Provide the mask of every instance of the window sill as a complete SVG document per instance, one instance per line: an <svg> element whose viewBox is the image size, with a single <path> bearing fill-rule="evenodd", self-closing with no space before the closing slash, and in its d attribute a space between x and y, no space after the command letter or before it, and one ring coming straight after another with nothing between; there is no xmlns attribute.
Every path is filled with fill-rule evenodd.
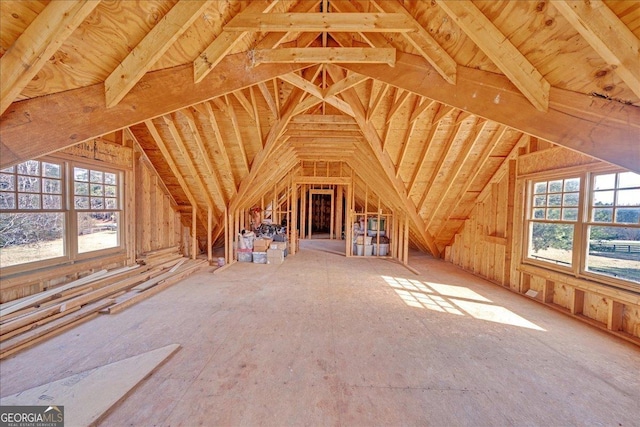
<svg viewBox="0 0 640 427"><path fill-rule="evenodd" d="M109 255L102 254L91 257L78 260L64 260L54 265L44 266L37 268L24 271L11 272L0 276L1 280L0 289L6 289L18 286L25 286L37 282L42 282L93 269L98 269L104 266L119 263L125 264L127 261L127 255L125 250L122 249L117 252Z"/></svg>
<svg viewBox="0 0 640 427"><path fill-rule="evenodd" d="M519 266L518 271L523 273L542 277L546 279L571 285L578 289L610 298L612 298L618 301L635 305L640 305L640 285L633 290L633 285L629 285L629 288L623 286L610 284L602 281L597 281L590 277L576 277L572 274L523 263Z"/></svg>

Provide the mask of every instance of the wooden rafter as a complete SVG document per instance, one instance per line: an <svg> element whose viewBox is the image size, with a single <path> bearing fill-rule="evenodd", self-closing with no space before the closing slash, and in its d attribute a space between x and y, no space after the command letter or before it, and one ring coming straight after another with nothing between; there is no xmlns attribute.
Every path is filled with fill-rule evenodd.
<svg viewBox="0 0 640 427"><path fill-rule="evenodd" d="M243 198L238 200L238 208L243 207L249 207L258 200L261 195L263 195L268 188L273 186L273 183L281 180L291 168L298 164L297 156L291 148L287 148L283 145L273 152L273 158L277 160L272 167L266 168L261 168L255 179L251 187L247 191Z"/></svg>
<svg viewBox="0 0 640 427"><path fill-rule="evenodd" d="M394 117L398 112L407 100L411 93L407 91L400 90L396 94L395 99L387 115L386 122L388 125Z"/></svg>
<svg viewBox="0 0 640 427"><path fill-rule="evenodd" d="M240 104L249 115L251 119L255 121L256 120L255 115L254 109L251 101L246 97L242 91L243 90L240 90L232 92L232 95L237 99Z"/></svg>
<svg viewBox="0 0 640 427"><path fill-rule="evenodd" d="M237 208L253 184L260 170L263 166L285 130L294 113L296 107L306 92L297 88L290 93L286 104L283 109L278 120L273 124L265 141L264 148L256 154L251 165L249 172L242 181L238 192L229 205L232 212ZM308 70L307 73L316 76L314 70Z"/></svg>
<svg viewBox="0 0 640 427"><path fill-rule="evenodd" d="M460 0L452 1L436 0L437 4L456 22L465 33L500 69L539 111L548 111L550 85L540 73L527 59L470 0Z"/></svg>
<svg viewBox="0 0 640 427"><path fill-rule="evenodd" d="M286 32L290 31L313 32L335 31L340 32L376 32L399 33L416 31L415 25L412 20L401 14L355 13L259 13L242 13L237 15L224 27L225 31L234 32L254 31L269 32Z"/></svg>
<svg viewBox="0 0 640 427"><path fill-rule="evenodd" d="M252 109L253 109L253 115L256 126L256 131L258 135L258 140L259 138L261 149L263 146L264 141L263 137L258 108L257 102L257 98L254 91L254 87L252 85L249 89Z"/></svg>
<svg viewBox="0 0 640 427"><path fill-rule="evenodd" d="M128 137L134 141L134 149L135 153L140 155L141 160L150 171L157 177L157 181L159 185L162 189L165 194L169 199L170 203L173 208L176 208L178 205L173 193L171 192L162 178L162 175L158 171L156 167L149 157L148 154L141 145L139 139L131 128L127 128L126 131L128 133Z"/></svg>
<svg viewBox="0 0 640 427"><path fill-rule="evenodd" d="M396 177L399 177L403 161L404 162L410 141L415 129L417 122L409 120L403 139L402 144L401 150L396 164ZM419 102L419 96L412 94L413 100L411 107L411 111L415 110Z"/></svg>
<svg viewBox="0 0 640 427"><path fill-rule="evenodd" d="M393 187L403 204L404 209L411 219L416 230L420 233L420 237L434 256L438 257L440 253L433 238L428 232L424 230L423 223L418 214L415 206L408 196L403 182L395 175L395 171L393 163L387 152L383 151L382 142L372 122L366 120L366 113L362 104L357 94L353 88L343 92L344 100L349 103L355 114L355 118L368 144L373 151L377 160L384 171L387 179L392 183ZM334 66L330 66L327 68L335 82L343 78L341 70Z"/></svg>
<svg viewBox="0 0 640 427"><path fill-rule="evenodd" d="M399 53L395 67L371 64L343 64L343 68L371 77L448 105L470 112L475 115L489 119L526 133L640 173L640 147L637 142L640 129L640 109L634 106L555 88L550 90L550 109L546 112L539 111L519 92L515 90L507 78L498 74L462 67L458 67L457 85L446 85L439 75L429 72L415 60L415 56Z"/></svg>
<svg viewBox="0 0 640 427"><path fill-rule="evenodd" d="M210 102L217 107L220 112L223 113L227 118L231 117L229 115L228 106L226 102L225 103L225 98L223 95L222 97L218 97L211 100Z"/></svg>
<svg viewBox="0 0 640 427"><path fill-rule="evenodd" d="M234 132L239 149L240 150L242 163L245 167L246 173L248 173L250 169L250 164L247 155L245 147L245 142L242 136L240 123L239 122L234 108L227 95L224 96L224 97L228 115L231 121Z"/></svg>
<svg viewBox="0 0 640 427"><path fill-rule="evenodd" d="M411 123L417 120L418 117L423 113L430 108L435 104L435 100L429 100L425 98L421 98L419 105L414 109L413 109L411 114L410 121Z"/></svg>
<svg viewBox="0 0 640 427"><path fill-rule="evenodd" d="M273 89L274 95L274 99L276 107L277 113L277 117L280 118L280 99L278 85L278 79L274 77L272 80ZM280 75L284 74L286 73L280 73ZM294 70L296 71L300 70L299 68L298 70Z"/></svg>
<svg viewBox="0 0 640 427"><path fill-rule="evenodd" d="M299 33L299 34L295 42L296 48L304 48L309 47L312 45L318 45L317 40L321 33L315 32L311 32L307 33Z"/></svg>
<svg viewBox="0 0 640 427"><path fill-rule="evenodd" d="M427 158L427 154L432 144L438 129L440 122L432 123L429 132L422 145L422 150L415 168L413 172L411 180L409 181L408 192L410 196L413 192L414 188L421 171Z"/></svg>
<svg viewBox="0 0 640 427"><path fill-rule="evenodd" d="M345 90L356 86L364 81L368 80L367 76L363 76L358 74L352 74L337 82L326 89L324 96L328 97L337 95Z"/></svg>
<svg viewBox="0 0 640 427"><path fill-rule="evenodd" d="M206 183L203 181L202 176L197 169L193 158L189 152L187 147L178 131L174 121L170 118L166 116L162 116L163 119L184 161L190 174L195 182L199 193L202 194L209 209L215 209L215 204L212 199Z"/></svg>
<svg viewBox="0 0 640 427"><path fill-rule="evenodd" d="M470 112L462 110L458 115L454 123L454 125L456 125L460 124L472 115Z"/></svg>
<svg viewBox="0 0 640 427"><path fill-rule="evenodd" d="M324 99L311 96L305 99L296 106L293 115L301 114L309 110L313 107L320 105Z"/></svg>
<svg viewBox="0 0 640 427"><path fill-rule="evenodd" d="M284 75L279 76L280 79L304 91L317 98L323 99L323 95L322 90L313 83L306 79L295 73L289 73Z"/></svg>
<svg viewBox="0 0 640 427"><path fill-rule="evenodd" d="M228 173L230 180L233 185L232 192L232 197L234 197L237 192L237 190L230 159L224 143L220 129L212 107L209 101L195 106L196 109L201 108L201 113L205 115L213 130L214 135L214 139L216 143L225 168L224 170Z"/></svg>
<svg viewBox="0 0 640 427"><path fill-rule="evenodd" d="M217 67L216 72L199 85L192 83L190 66L177 67L148 73L139 81L147 88L143 91L133 91L115 107L107 108L104 101L104 84L99 84L15 103L12 107L3 114L0 123L0 162L2 167L41 156L66 147L142 122L150 117L155 117L220 96L225 93L271 79L280 74L300 69L303 65L287 64L265 64L249 73L238 73L239 69L248 69L249 63L246 54L225 56ZM33 141L46 141L46 144L33 144ZM29 117L28 122L23 119Z"/></svg>
<svg viewBox="0 0 640 427"><path fill-rule="evenodd" d="M395 87L391 87L390 93L388 97L391 103L388 111L383 125L382 147L383 151L385 149L385 145L389 138L390 133L392 128L392 122L394 118L395 114L398 110L400 105L396 102L404 91ZM394 105L398 105L398 108L394 109Z"/></svg>
<svg viewBox="0 0 640 427"><path fill-rule="evenodd" d="M433 67L448 83L455 84L456 80L457 63L436 41L423 26L418 23L412 15L406 10L404 6L395 1L383 0L374 0L373 3L380 11L388 13L397 13L402 14L413 21L417 31L404 33L402 34L409 42Z"/></svg>
<svg viewBox="0 0 640 427"><path fill-rule="evenodd" d="M445 199L452 189L454 184L458 177L472 150L476 145L483 134L484 129L486 129L488 122L481 119L476 124L473 131L466 139L463 143L463 147L461 151L457 156L455 161L452 166L448 168L448 174L445 181L445 186L435 206L430 209L429 217L425 227L428 230L439 211L442 206Z"/></svg>
<svg viewBox="0 0 640 427"><path fill-rule="evenodd" d="M430 189L433 188L433 184L436 178L441 174L446 158L449 156L454 143L458 138L459 135L462 130L462 123L458 123L445 143L442 153L439 157L437 162L430 175L429 179L427 181L427 190L423 194L417 205L417 213L421 212L425 202L431 192Z"/></svg>
<svg viewBox="0 0 640 427"><path fill-rule="evenodd" d="M299 126L307 124L316 128L323 129L323 126L351 126L352 130L358 128L357 124L353 118L340 115L324 115L320 116L316 115L297 115L291 119L291 127Z"/></svg>
<svg viewBox="0 0 640 427"><path fill-rule="evenodd" d="M601 57L610 65L614 66L616 73L639 98L640 96L640 40L635 35L607 6L602 0L576 1L559 0L551 3L569 22Z"/></svg>
<svg viewBox="0 0 640 427"><path fill-rule="evenodd" d="M354 115L350 105L336 96L323 96L323 92L321 88L300 76L294 73L290 73L279 78L289 83L318 99L318 103L316 100L312 100L299 104L296 108L295 112L302 112L321 102L325 102L337 108L350 116Z"/></svg>
<svg viewBox="0 0 640 427"><path fill-rule="evenodd" d="M182 190L186 196L193 209L195 209L202 222L202 215L195 198L190 190L188 185L178 167L169 149L159 133L155 125L152 120L146 120L144 122L151 136L161 152L171 171L176 178Z"/></svg>
<svg viewBox="0 0 640 427"><path fill-rule="evenodd" d="M368 32L361 32L357 33L372 47L381 48L388 48L395 47L382 35L384 34ZM359 13L358 9L349 1L335 1L331 3L333 8L342 13ZM335 38L340 34L332 31L331 36L343 46L350 46L352 45L350 37L346 40ZM422 56L420 59L424 67L428 67L429 63ZM367 112L372 111L368 107ZM367 117L370 118L369 114Z"/></svg>
<svg viewBox="0 0 640 427"><path fill-rule="evenodd" d="M231 50L231 49L249 33L255 31L255 29L251 29L247 31L233 32L223 31L193 62L194 83L200 83L222 60ZM277 4L278 0L272 1L266 1L259 0L257 1L252 1L237 17L244 14L267 13Z"/></svg>
<svg viewBox="0 0 640 427"><path fill-rule="evenodd" d="M48 4L17 39L0 59L0 76L2 76L2 83L0 87L0 115L6 110L64 42L96 7L101 2L97 0L83 0L71 2L56 1Z"/></svg>
<svg viewBox="0 0 640 427"><path fill-rule="evenodd" d="M439 126L445 116L451 112L453 108L439 104L431 121L431 127L428 135L425 141L418 165L414 172L410 181L408 193L411 194L415 186L419 173L423 166L427 153L436 134ZM411 121L416 120L412 118Z"/></svg>
<svg viewBox="0 0 640 427"><path fill-rule="evenodd" d="M357 138L361 136L361 132L358 130L354 131L346 130L342 130L338 128L334 128L333 130L308 130L306 129L302 130L292 129L290 125L286 131L286 135L290 136L293 138L321 138L329 140L335 139L339 139L343 138L348 140L349 139Z"/></svg>
<svg viewBox="0 0 640 427"><path fill-rule="evenodd" d="M387 92L391 87L391 85L385 84L383 82L381 86L374 99L372 92L367 111L366 117L367 121L371 120L371 119L380 105L385 96Z"/></svg>
<svg viewBox="0 0 640 427"><path fill-rule="evenodd" d="M328 0L322 0L321 3L321 9L320 11L324 13L328 13L329 11L329 4ZM325 47L327 46L328 33L326 31L322 32L322 46Z"/></svg>
<svg viewBox="0 0 640 427"><path fill-rule="evenodd" d="M304 37L309 43L314 40L309 40L312 36L310 33L293 33L298 37L292 37L292 32L274 32L265 34L263 38L257 42L253 48L253 50L262 49L272 49L276 48L285 40L295 38L300 39L300 37ZM291 13L302 13L311 11L317 4L317 0L300 0L295 6L288 11ZM299 44L297 47L306 47L306 46ZM312 37L313 39L317 38L317 34Z"/></svg>
<svg viewBox="0 0 640 427"><path fill-rule="evenodd" d="M134 86L140 79L190 26L202 13L208 7L208 1L197 2L182 0L175 4L169 11L146 35L142 40L124 59L105 80L106 107L111 107L117 104Z"/></svg>
<svg viewBox="0 0 640 427"><path fill-rule="evenodd" d="M266 63L305 63L309 64L322 63L380 63L392 66L395 64L396 52L395 48L370 48L348 47L309 47L305 48L290 48L268 49L258 50L252 51L252 59L255 66Z"/></svg>
<svg viewBox="0 0 640 427"><path fill-rule="evenodd" d="M204 165L208 175L214 183L215 189L214 195L218 197L221 206L225 206L226 202L224 192L220 183L214 166L196 124L194 116L189 109L183 109L178 111L186 118L190 130L197 147L200 155L198 160L202 162Z"/></svg>
<svg viewBox="0 0 640 427"><path fill-rule="evenodd" d="M432 121L434 123L440 122L445 117L451 113L455 110L455 108L447 105L444 105L440 104L437 111L436 112Z"/></svg>
<svg viewBox="0 0 640 427"><path fill-rule="evenodd" d="M473 172L465 181L454 203L447 205L445 212L441 214L442 224L437 231L433 235L437 238L442 231L445 225L462 201L465 195L469 190L481 172L485 171L485 166L490 157L491 154L498 145L505 134L508 128L500 124L473 166Z"/></svg>
<svg viewBox="0 0 640 427"><path fill-rule="evenodd" d="M352 35L352 33L334 32L329 33L330 39L329 37L328 43L333 41L340 47L349 48L354 46Z"/></svg>
<svg viewBox="0 0 640 427"><path fill-rule="evenodd" d="M275 101L265 82L259 82L257 86L266 102L270 110L275 118L279 118L279 111Z"/></svg>

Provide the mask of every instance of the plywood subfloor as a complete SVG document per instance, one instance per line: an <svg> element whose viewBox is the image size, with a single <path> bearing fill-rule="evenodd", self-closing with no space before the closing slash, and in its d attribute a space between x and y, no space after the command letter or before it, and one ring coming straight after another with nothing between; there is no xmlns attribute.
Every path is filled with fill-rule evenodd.
<svg viewBox="0 0 640 427"><path fill-rule="evenodd" d="M141 385L102 422L108 426L285 425L635 425L640 417L640 349L589 326L481 280L446 263L423 256L412 257L412 265L423 273L419 276L388 260L348 259L332 253L335 242L303 242L303 250L280 266L239 264L215 275L205 271L120 314L100 317L0 363L2 397L174 342L183 348Z"/></svg>

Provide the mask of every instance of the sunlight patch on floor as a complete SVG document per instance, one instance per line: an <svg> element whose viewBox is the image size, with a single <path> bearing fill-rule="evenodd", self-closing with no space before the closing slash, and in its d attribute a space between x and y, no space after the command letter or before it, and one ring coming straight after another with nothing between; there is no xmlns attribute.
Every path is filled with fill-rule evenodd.
<svg viewBox="0 0 640 427"><path fill-rule="evenodd" d="M466 287L429 282L423 282L413 279L400 278L387 276L381 276L385 281L408 306L418 308L426 309L439 312L463 316L467 315L476 319L543 331L544 329L502 306L496 305L489 299Z"/></svg>

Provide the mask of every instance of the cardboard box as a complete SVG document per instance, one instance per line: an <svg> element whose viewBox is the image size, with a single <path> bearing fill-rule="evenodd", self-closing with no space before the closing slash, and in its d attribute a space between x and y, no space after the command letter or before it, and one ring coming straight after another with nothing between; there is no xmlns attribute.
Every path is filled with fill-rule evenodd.
<svg viewBox="0 0 640 427"><path fill-rule="evenodd" d="M277 264L275 265L282 264L284 261L284 250L278 249L271 249L267 250L267 263L270 264Z"/></svg>
<svg viewBox="0 0 640 427"><path fill-rule="evenodd" d="M283 251L287 249L287 242L277 242L275 241L270 244L270 249L278 249L283 250Z"/></svg>
<svg viewBox="0 0 640 427"><path fill-rule="evenodd" d="M253 246L253 251L256 252L266 252L269 248L272 241L271 239L265 238L255 239Z"/></svg>

